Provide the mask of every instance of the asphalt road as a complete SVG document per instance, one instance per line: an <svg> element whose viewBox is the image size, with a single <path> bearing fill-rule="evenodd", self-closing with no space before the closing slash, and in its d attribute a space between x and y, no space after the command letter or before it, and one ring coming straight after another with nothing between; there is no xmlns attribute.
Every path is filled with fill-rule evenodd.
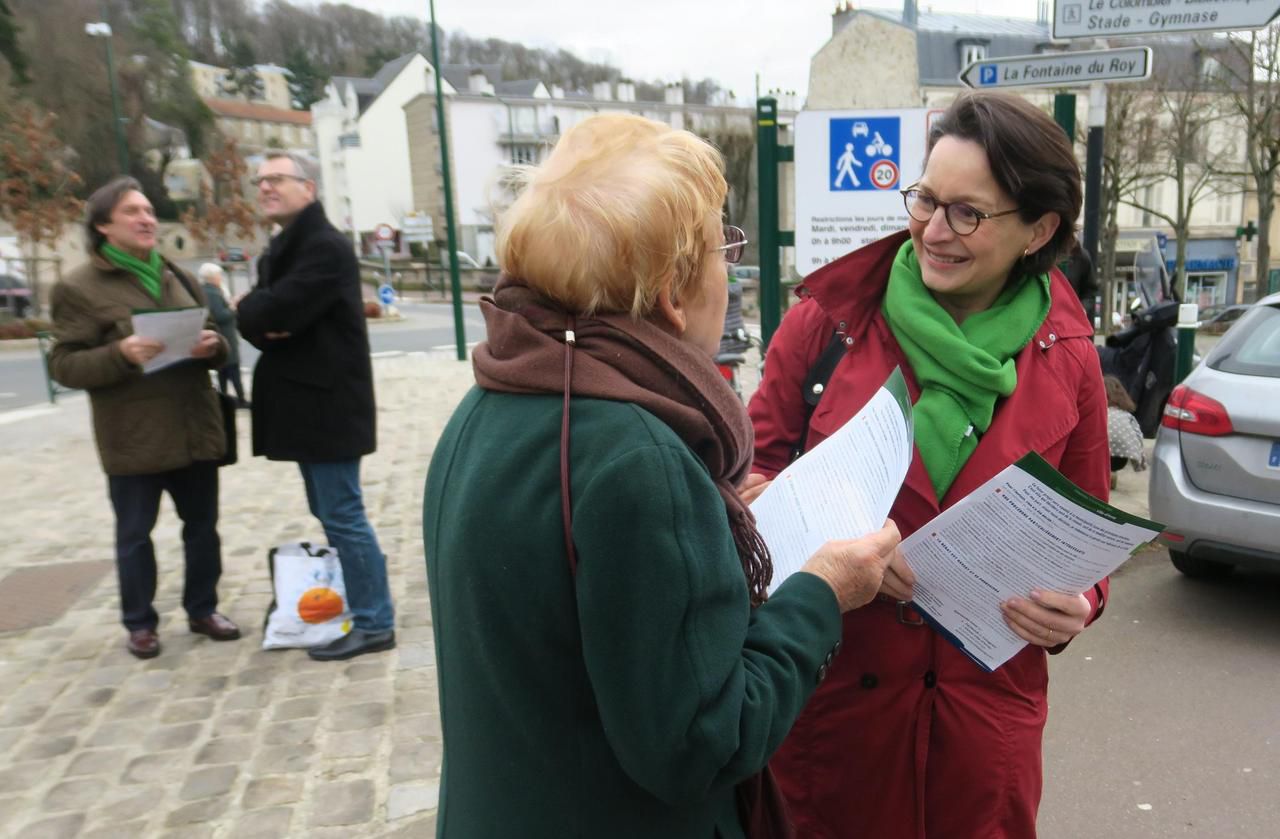
<svg viewBox="0 0 1280 839"><path fill-rule="evenodd" d="M1040 839L1164 839L1168 837L1256 837L1280 835L1280 574L1241 573L1217 584L1190 580L1173 569L1163 549L1134 557L1112 579L1112 599L1102 619L1051 661L1050 711L1045 740L1045 786L1040 823Z"/></svg>
<svg viewBox="0 0 1280 839"><path fill-rule="evenodd" d="M399 307L405 319L397 322L372 322L369 330L372 353L424 351L452 351L455 347L453 309L448 303L404 303ZM32 350L0 352L0 417L4 412L48 403L45 377L38 351ZM484 323L475 304L466 304L464 308L464 323L467 343L473 345L484 338ZM246 369L244 380L248 388L251 369L259 354L257 349L241 340L241 366Z"/></svg>

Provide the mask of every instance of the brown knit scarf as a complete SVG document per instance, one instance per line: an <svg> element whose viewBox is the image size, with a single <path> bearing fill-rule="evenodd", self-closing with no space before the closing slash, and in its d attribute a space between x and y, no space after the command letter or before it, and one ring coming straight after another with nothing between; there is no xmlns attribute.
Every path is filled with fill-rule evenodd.
<svg viewBox="0 0 1280 839"><path fill-rule="evenodd" d="M517 279L503 276L491 297L480 301L487 328L487 341L477 346L472 358L477 382L484 389L515 393L565 394L566 369L570 369L571 395L633 403L645 409L669 426L706 465L722 497L739 557L746 577L753 606L763 603L772 574L771 559L750 512L736 490L749 471L753 447L752 427L743 406L705 354L650 323L621 315L573 316ZM566 351L566 329L572 329L575 336L572 351ZM567 354L573 366L566 366Z"/></svg>

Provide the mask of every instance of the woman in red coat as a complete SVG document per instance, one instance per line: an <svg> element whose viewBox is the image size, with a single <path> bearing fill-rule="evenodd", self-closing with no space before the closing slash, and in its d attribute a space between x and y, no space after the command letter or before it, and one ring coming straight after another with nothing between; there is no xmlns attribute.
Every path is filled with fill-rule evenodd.
<svg viewBox="0 0 1280 839"><path fill-rule="evenodd" d="M1091 329L1071 288L1053 264L1072 241L1082 199L1079 170L1066 136L1043 112L1018 97L973 93L957 100L930 131L925 173L904 192L910 229L843 257L810 275L770 346L764 381L749 406L757 437L751 485L756 491L786 465L799 440L809 448L833 433L868 401L896 366L903 368L915 403L916 454L891 514L905 537L1031 450L1037 452L1078 485L1103 500L1109 495L1106 402ZM1082 596L1035 590L1004 605L1006 621L1029 645L994 673L986 673L923 622L910 606L914 577L901 558L890 569L876 602L844 616L842 651L772 763L790 803L798 834L807 838L954 839L1033 837L1042 784L1041 738L1047 712L1047 660L1100 614L1107 594L1106 580ZM806 377L837 333L848 347L810 418L801 392Z"/></svg>

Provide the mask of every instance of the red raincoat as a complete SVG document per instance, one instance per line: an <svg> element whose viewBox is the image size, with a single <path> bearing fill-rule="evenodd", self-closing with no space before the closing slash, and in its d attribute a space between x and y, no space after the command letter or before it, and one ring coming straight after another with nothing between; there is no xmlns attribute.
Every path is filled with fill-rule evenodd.
<svg viewBox="0 0 1280 839"><path fill-rule="evenodd" d="M984 672L906 608L883 596L844 617L842 650L771 764L791 805L798 836L813 839L856 837L862 839L1033 838L1042 785L1041 740L1047 712L1047 658L1042 647L1029 646L991 675ZM1080 487L1102 499L1109 497L1106 401L1092 330L1064 276L1053 270L1050 313L1032 341L1016 356L1017 385L1013 394L997 403L993 422L939 505L918 452L891 512L904 538L1029 451L1036 451ZM804 378L837 328L854 341L831 378L811 420L806 445L810 448L836 431L870 399L896 365L902 367L914 402L920 388L880 309L891 264L906 236L905 231L856 251L810 275L799 291L803 300L789 311L768 350L765 378L749 406L756 433L755 470L771 477L787 465L789 451L800 438L804 417L801 389ZM1106 579L1086 595L1092 607L1090 622L1101 613L1108 591Z"/></svg>

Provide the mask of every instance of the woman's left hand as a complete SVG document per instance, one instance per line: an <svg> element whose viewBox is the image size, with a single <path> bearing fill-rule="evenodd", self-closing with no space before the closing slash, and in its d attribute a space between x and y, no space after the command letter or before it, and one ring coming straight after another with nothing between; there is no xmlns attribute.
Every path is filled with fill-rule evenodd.
<svg viewBox="0 0 1280 839"><path fill-rule="evenodd" d="M1029 599L1014 597L1002 604L1002 611L1006 622L1017 635L1030 643L1047 648L1055 647L1065 643L1083 631L1091 609L1089 602L1083 595L1073 595L1041 590L1033 590Z"/></svg>
<svg viewBox="0 0 1280 839"><path fill-rule="evenodd" d="M750 505L769 485L772 481L759 473L750 473L745 480L739 490L739 495L744 503Z"/></svg>

